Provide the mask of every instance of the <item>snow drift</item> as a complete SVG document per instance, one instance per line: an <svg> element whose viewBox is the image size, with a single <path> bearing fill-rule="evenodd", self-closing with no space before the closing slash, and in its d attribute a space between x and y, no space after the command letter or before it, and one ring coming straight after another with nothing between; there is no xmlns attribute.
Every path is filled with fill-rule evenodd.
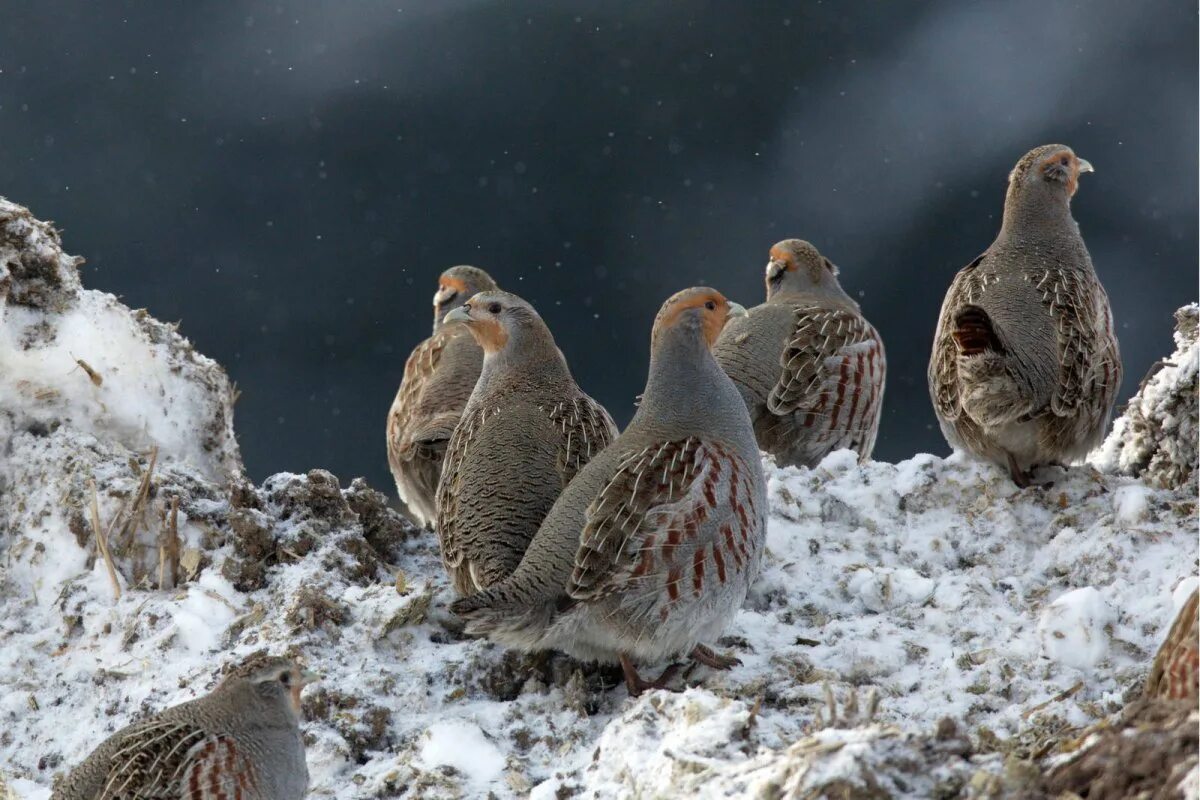
<svg viewBox="0 0 1200 800"><path fill-rule="evenodd" d="M1094 462L1056 473L1053 487L1019 491L1000 468L921 454L898 464L858 463L851 452L834 453L813 470L767 468L771 511L763 574L721 647L745 663L729 673L694 672L685 691L628 698L618 673L547 654L524 656L463 636L445 608L450 596L432 536L409 525L361 480L344 487L326 471L275 475L256 487L243 477L232 427L232 391L221 367L197 354L175 329L80 285L76 260L63 254L56 232L20 207L0 200L0 736L0 770L18 797L47 797L54 780L112 732L141 715L212 689L221 666L257 650L301 655L324 679L305 693L303 724L315 797L505 797L840 796L875 797L1036 796L1052 756L1083 730L1119 711L1139 692L1156 647L1196 581L1195 405L1196 306L1181 311L1177 353L1143 388ZM1187 763L1170 780L1198 780Z"/></svg>

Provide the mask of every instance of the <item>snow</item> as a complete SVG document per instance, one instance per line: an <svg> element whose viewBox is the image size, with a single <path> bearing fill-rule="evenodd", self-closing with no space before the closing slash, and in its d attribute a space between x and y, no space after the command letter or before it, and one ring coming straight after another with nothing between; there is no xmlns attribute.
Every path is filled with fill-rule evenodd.
<svg viewBox="0 0 1200 800"><path fill-rule="evenodd" d="M1197 581L1196 496L1188 486L1128 474L1111 456L1129 448L1110 439L1096 462L1060 472L1051 488L1016 489L1002 469L954 456L859 464L852 453L836 452L814 469L778 468L766 460L770 511L763 573L718 649L744 662L727 673L696 669L683 692L628 697L617 672L550 655L520 655L462 635L446 609L451 596L432 534L414 529L360 480L345 486L324 470L275 475L255 487L239 475L235 441L214 434L213 420L233 426L223 373L200 355L183 353L177 333L146 317L143 322L163 337L139 338L134 312L74 284L68 269L59 295L33 293L29 277L3 277L10 304L0 319L0 337L22 371L0 375L0 769L16 797L46 797L53 782L112 732L147 713L202 695L216 684L222 668L258 650L299 655L323 678L304 692L304 730L313 797L719 797L757 795L779 786L800 796L861 791L874 786L895 797L951 796L964 787L1007 781L1006 754L1035 748L1056 732L1101 721L1137 693L1175 612ZM0 205L25 230L26 249L71 267L40 223ZM80 329L109 330L121 357L83 348ZM45 363L20 350L35 315L54 323L37 343ZM91 503L112 550L119 599L97 547ZM84 359L105 376L100 387L62 361L64 352Z"/></svg>
<svg viewBox="0 0 1200 800"><path fill-rule="evenodd" d="M1046 657L1079 670L1090 670L1099 664L1109 653L1109 637L1105 627L1115 622L1115 615L1099 591L1089 586L1070 591L1050 603L1041 614L1037 629L1042 652Z"/></svg>

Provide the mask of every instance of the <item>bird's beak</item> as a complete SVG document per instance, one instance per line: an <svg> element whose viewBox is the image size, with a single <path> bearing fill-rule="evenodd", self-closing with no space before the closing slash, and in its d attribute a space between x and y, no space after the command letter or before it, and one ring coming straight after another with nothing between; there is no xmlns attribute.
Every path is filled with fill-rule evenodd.
<svg viewBox="0 0 1200 800"><path fill-rule="evenodd" d="M433 297L433 305L436 307L443 305L451 300L458 294L455 288L447 286L439 286L439 288Z"/></svg>
<svg viewBox="0 0 1200 800"><path fill-rule="evenodd" d="M321 679L321 675L311 670L305 669L300 676L300 682L301 686L305 686L315 682Z"/></svg>
<svg viewBox="0 0 1200 800"><path fill-rule="evenodd" d="M1093 165L1085 159L1077 157L1078 168L1080 173L1090 173L1095 172Z"/></svg>
<svg viewBox="0 0 1200 800"><path fill-rule="evenodd" d="M728 310L727 315L729 318L738 317L744 317L748 315L747 309L739 303L732 301L727 301Z"/></svg>
<svg viewBox="0 0 1200 800"><path fill-rule="evenodd" d="M469 314L465 307L460 306L447 313L443 319L443 324L449 324L457 322L468 322L472 320Z"/></svg>
<svg viewBox="0 0 1200 800"><path fill-rule="evenodd" d="M786 269L786 263L772 258L768 263L766 270L766 275L767 279L772 281L779 277Z"/></svg>

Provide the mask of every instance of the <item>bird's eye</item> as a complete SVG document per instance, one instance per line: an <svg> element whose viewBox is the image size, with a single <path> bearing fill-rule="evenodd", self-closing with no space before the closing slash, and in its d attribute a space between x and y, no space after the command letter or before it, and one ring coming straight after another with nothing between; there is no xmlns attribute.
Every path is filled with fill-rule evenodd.
<svg viewBox="0 0 1200 800"><path fill-rule="evenodd" d="M715 301L710 300L705 303L705 308L710 311L715 311L716 305Z"/></svg>
<svg viewBox="0 0 1200 800"><path fill-rule="evenodd" d="M499 314L502 309L500 304L495 302L490 305L488 309L490 313L495 314Z"/></svg>
<svg viewBox="0 0 1200 800"><path fill-rule="evenodd" d="M279 681L285 686L289 686L291 682L291 676L289 672L284 672L279 677Z"/></svg>
<svg viewBox="0 0 1200 800"><path fill-rule="evenodd" d="M464 311L469 313L470 312L472 307L470 303L465 303L462 307Z"/></svg>

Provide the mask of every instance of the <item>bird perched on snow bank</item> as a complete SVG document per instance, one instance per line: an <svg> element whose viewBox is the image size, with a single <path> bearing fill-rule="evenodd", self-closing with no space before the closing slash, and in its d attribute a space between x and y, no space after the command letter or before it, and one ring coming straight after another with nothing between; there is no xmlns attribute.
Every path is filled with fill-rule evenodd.
<svg viewBox="0 0 1200 800"><path fill-rule="evenodd" d="M729 322L714 347L715 358L739 388L749 410L760 449L774 456L778 464L814 466L829 452L846 447L856 451L863 460L871 455L878 430L885 382L886 363L882 339L838 283L838 269L809 242L790 238L771 247L766 272L766 302L751 309L746 317Z"/></svg>
<svg viewBox="0 0 1200 800"><path fill-rule="evenodd" d="M253 798L257 800L299 800L307 793L308 777L304 748L299 729L300 691L314 676L302 671L292 659L257 656L237 668L209 695L167 709L141 722L130 725L110 737L60 783L51 800L116 800L126 798Z"/></svg>
<svg viewBox="0 0 1200 800"><path fill-rule="evenodd" d="M1144 692L1147 698L1190 701L1194 709L1200 694L1200 593L1194 590L1173 623L1154 661Z"/></svg>
<svg viewBox="0 0 1200 800"><path fill-rule="evenodd" d="M666 681L647 682L638 675L633 661L656 662L687 655L709 666L727 669L738 661L716 654L702 643L719 637L742 603L759 569L765 532L765 484L751 422L738 390L717 364L710 351L728 317L746 311L709 288L693 288L671 296L657 315L652 333L650 370L642 402L627 429L609 447L588 463L556 502L512 576L489 589L455 602L451 609L467 619L467 630L521 650L557 649L582 660L620 661L632 694Z"/></svg>
<svg viewBox="0 0 1200 800"><path fill-rule="evenodd" d="M1093 168L1064 144L1039 146L1022 157L1010 174L1001 230L989 249L956 275L943 303L928 373L934 409L948 443L977 457L1007 466L1015 483L1027 487L1033 466L1079 459L1103 439L1123 373L1108 298L1097 277L1069 205L1081 174Z"/></svg>
<svg viewBox="0 0 1200 800"><path fill-rule="evenodd" d="M467 301L475 293L496 289L495 281L484 271L473 266L455 266L442 273L433 301L434 317L433 334L414 348L406 363L402 380L387 418L387 447L389 463L399 496L419 524L431 526L435 519L436 490L447 444L479 376L482 362L482 351L467 331L460 326L443 327L443 316Z"/></svg>
<svg viewBox="0 0 1200 800"><path fill-rule="evenodd" d="M530 304L509 292L491 291L474 295L468 302L445 316L446 327L465 327L484 351L482 372L449 443L437 495L437 531L444 563L456 589L464 595L487 587L509 576L519 564L529 542L563 489L586 463L616 437L616 428L606 410L578 387L547 326Z"/></svg>

